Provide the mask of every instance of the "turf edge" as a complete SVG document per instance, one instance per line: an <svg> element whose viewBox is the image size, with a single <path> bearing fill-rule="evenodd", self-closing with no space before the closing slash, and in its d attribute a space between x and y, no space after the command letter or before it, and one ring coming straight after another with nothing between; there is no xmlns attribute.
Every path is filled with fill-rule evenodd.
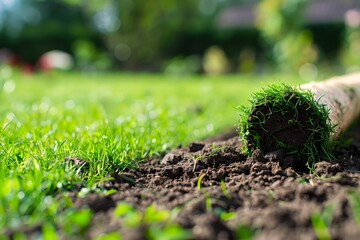
<svg viewBox="0 0 360 240"><path fill-rule="evenodd" d="M264 153L282 150L285 156L294 156L298 159L305 160L306 166L310 167L318 160L324 158L331 159L335 141L331 140L331 134L333 134L335 126L330 123L328 107L314 100L314 95L310 90L302 91L295 87L290 86L286 84L273 84L257 92L252 94L249 107L239 106L238 109L240 113L239 134L241 139L244 144L243 151L250 156L255 149L259 149Z"/></svg>

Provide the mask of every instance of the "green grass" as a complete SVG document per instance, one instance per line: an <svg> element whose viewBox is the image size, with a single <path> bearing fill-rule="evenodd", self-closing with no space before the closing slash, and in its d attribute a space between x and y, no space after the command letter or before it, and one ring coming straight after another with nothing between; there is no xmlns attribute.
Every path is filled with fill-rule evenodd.
<svg viewBox="0 0 360 240"><path fill-rule="evenodd" d="M66 192L81 185L83 194L92 191L103 191L97 188L98 183L108 180L112 172L129 168L136 168L140 162L150 158L163 155L166 151L180 144L186 145L191 141L205 138L235 126L238 121L238 114L234 107L240 104L245 104L251 93L260 89L264 84L286 81L291 84L300 83L299 78L284 76L255 77L251 76L232 76L208 78L204 77L171 78L159 75L111 74L88 76L75 73L54 73L30 76L23 76L0 66L0 187L0 229L6 230L39 224L43 226L45 234L52 234L54 224L66 233L67 225L79 224L78 233L84 232L84 222L76 223L77 215L86 220L89 214L74 211L70 200L66 198ZM72 166L63 160L68 157L76 157L88 161L87 167Z"/></svg>

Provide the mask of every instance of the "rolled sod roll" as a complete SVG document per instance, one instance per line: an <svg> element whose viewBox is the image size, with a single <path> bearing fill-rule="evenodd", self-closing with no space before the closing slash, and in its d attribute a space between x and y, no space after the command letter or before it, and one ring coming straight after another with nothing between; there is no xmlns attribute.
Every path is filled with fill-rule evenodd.
<svg viewBox="0 0 360 240"><path fill-rule="evenodd" d="M308 161L316 161L320 158L327 158L331 157L334 144L341 135L360 115L360 72L348 75L335 77L325 81L311 83L294 87L286 85L271 85L267 88L253 94L252 99L250 99L250 107L239 107L240 111L240 116L239 133L244 145L244 150L250 154L256 149L260 149L264 153L272 152L280 150L286 155L296 156L300 158L307 158Z"/></svg>

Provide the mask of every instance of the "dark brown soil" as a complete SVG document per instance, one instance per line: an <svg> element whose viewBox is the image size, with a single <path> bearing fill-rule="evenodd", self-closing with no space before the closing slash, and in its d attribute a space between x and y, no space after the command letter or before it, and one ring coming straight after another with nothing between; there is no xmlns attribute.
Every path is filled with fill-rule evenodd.
<svg viewBox="0 0 360 240"><path fill-rule="evenodd" d="M310 134L310 126L308 126L307 121L309 119L310 106L302 106L302 105L295 109L290 109L284 114L277 112L272 112L273 110L271 106L267 105L260 105L253 109L249 122L260 122L266 120L266 124L252 124L249 130L252 133L258 134L262 140L262 150L268 152L278 150L278 142L280 141L287 145L290 145L298 149L302 149L306 143ZM295 115L299 115L297 121L302 124L289 125L289 122L293 120ZM249 143L250 147L253 145L257 145L251 134L249 137ZM298 99L293 98L296 102ZM282 109L286 109L285 105ZM266 116L270 115L270 117ZM295 136L297 137L290 137Z"/></svg>
<svg viewBox="0 0 360 240"><path fill-rule="evenodd" d="M125 228L118 217L114 217L113 210L117 203L124 201L131 204L140 211L144 211L151 203L158 208L172 210L180 206L180 210L173 221L192 232L192 239L236 239L241 237L241 229L246 229L253 233L253 239L318 239L315 229L315 216L321 214L333 239L360 239L360 223L356 222L352 202L352 192L359 194L360 164L360 125L351 131L352 143L337 150L335 160L324 159L314 165L315 172L304 171L288 164L281 151L263 154L260 150L254 152L252 156L248 158L239 152L241 145L235 131L224 135L225 139L217 138L203 142L195 142L184 148L174 149L161 159L154 159L142 164L139 169L119 173L114 176L115 180L102 184L103 188L119 190L111 196L92 194L83 198L74 198L75 207L89 207L95 212L88 234L89 239L103 233L119 231L125 239L144 239L146 230L144 225L134 229ZM234 212L233 217L228 220L221 219L221 212Z"/></svg>

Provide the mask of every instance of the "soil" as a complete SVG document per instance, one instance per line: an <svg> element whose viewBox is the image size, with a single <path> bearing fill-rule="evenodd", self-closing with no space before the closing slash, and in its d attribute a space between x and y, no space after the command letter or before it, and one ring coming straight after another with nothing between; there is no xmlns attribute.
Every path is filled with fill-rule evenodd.
<svg viewBox="0 0 360 240"><path fill-rule="evenodd" d="M90 226L87 232L87 238L93 238L105 233L118 232L126 239L145 239L148 226L144 225L133 228L125 227L121 218L114 216L114 209L118 202L127 202L143 213L149 205L155 205L157 209L164 209L168 210L179 209L173 218L174 222L192 233L191 239L246 239L247 233L255 239L326 239L326 231L330 232L332 239L359 239L360 233L359 210L356 218L353 202L354 193L360 194L359 182L360 178L360 125L356 125L344 139L352 138L351 143L336 150L335 160L323 159L313 166L314 171L305 170L289 163L281 151L266 153L256 150L250 158L240 153L241 143L235 130L205 141L192 143L185 147L180 147L169 152L161 159L153 159L141 164L138 170L127 170L114 174L114 180L100 185L106 189L116 189L117 192L109 196L93 193L82 198L74 191L72 199L76 208L89 207L94 213ZM324 236L318 235L321 223L316 225L316 219L322 219ZM224 219L222 213L232 212L230 219ZM77 161L71 158L66 161Z"/></svg>
<svg viewBox="0 0 360 240"><path fill-rule="evenodd" d="M180 207L179 213L175 216L173 221L192 233L191 239L237 239L242 237L240 229L251 231L253 239L320 239L315 230L317 216L322 216L332 239L357 239L360 235L360 222L356 222L355 211L352 204L354 193L359 193L360 165L360 124L349 132L344 139L352 138L351 143L336 150L334 160L324 159L313 166L314 171L299 169L289 163L281 151L266 153L256 150L250 158L240 153L241 143L234 130L221 136L201 142L194 142L185 147L172 150L161 159L154 159L143 163L138 170L123 171L114 175L114 181L104 183L101 187L118 191L109 197L92 194L83 198L74 197L75 206L81 208L85 206L89 207L95 212L88 234L89 238L108 232L119 231L125 239L145 239L146 226L140 226L136 229L124 228L119 217L114 217L113 210L117 202L124 201L131 204L140 211L144 211L149 205L154 205L159 209L171 210ZM232 218L226 220L221 217L221 212L233 212Z"/></svg>

